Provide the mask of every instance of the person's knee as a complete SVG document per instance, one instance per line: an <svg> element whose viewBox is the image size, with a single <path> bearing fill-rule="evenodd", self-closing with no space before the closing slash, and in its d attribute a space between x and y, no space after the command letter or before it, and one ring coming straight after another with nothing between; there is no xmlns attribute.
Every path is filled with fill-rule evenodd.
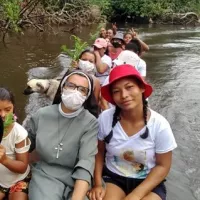
<svg viewBox="0 0 200 200"><path fill-rule="evenodd" d="M152 192L150 193L146 196L141 199L142 200L163 200L155 193Z"/></svg>

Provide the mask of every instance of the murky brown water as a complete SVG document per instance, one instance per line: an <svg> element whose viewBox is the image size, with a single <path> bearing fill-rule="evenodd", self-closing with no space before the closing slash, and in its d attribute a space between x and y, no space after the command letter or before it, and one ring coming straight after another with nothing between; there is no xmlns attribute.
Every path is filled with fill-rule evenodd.
<svg viewBox="0 0 200 200"><path fill-rule="evenodd" d="M150 51L143 56L147 63L147 73L148 81L151 82L154 88L154 93L150 99L150 103L151 107L165 116L171 123L179 147L175 152L173 166L168 180L169 196L168 200L187 200L200 199L200 158L199 154L200 148L200 119L200 95L199 91L200 77L200 28L190 28L166 26L164 27L138 27L141 38L145 40L150 46ZM28 97L23 95L22 93L26 85L27 79L35 75L40 77L53 77L59 74L63 69L59 69L51 68L52 62L60 52L60 45L65 44L72 47L72 42L68 33L64 32L55 35L39 33L35 33L31 31L27 31L25 35L21 37L11 36L7 39L7 47L0 43L0 85L8 86L16 95L16 99L18 115L21 122L25 117L25 107L28 103L35 107L36 102L30 101ZM89 34L91 30L87 27L82 29L82 33L77 34L86 40L89 40ZM120 29L124 31L124 25Z"/></svg>

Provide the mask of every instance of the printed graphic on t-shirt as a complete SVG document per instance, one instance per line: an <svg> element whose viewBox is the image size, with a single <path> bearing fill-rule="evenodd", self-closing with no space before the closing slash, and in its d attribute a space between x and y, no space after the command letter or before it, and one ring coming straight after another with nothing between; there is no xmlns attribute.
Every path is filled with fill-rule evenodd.
<svg viewBox="0 0 200 200"><path fill-rule="evenodd" d="M141 178L145 178L147 174L146 157L146 153L147 152L143 151L124 150L123 149L119 157L118 156L114 156L111 162L124 176L129 177Z"/></svg>

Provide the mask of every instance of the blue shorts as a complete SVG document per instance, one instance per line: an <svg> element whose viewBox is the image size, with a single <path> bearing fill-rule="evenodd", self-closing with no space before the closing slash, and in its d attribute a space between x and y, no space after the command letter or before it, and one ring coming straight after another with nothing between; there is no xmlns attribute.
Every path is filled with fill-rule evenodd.
<svg viewBox="0 0 200 200"><path fill-rule="evenodd" d="M116 185L122 189L125 193L127 195L133 191L144 179L141 179L129 178L118 175L112 172L108 169L105 167L103 171L103 178L106 183L111 183ZM166 200L166 188L164 184L165 179L163 182L162 182L156 187L151 191L155 193L163 200Z"/></svg>

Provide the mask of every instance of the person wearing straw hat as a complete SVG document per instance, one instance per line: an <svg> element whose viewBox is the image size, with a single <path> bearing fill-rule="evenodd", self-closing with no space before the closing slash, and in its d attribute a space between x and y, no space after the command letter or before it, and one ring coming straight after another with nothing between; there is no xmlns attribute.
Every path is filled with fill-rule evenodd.
<svg viewBox="0 0 200 200"><path fill-rule="evenodd" d="M148 107L148 102L145 100L152 94L153 88L147 83L146 83L137 70L129 65L125 64L114 68L110 74L109 83L101 88L102 96L110 103L114 104L116 107L105 111L99 117L98 150L96 157L94 187L87 193L90 200L141 200L166 200L166 189L164 183L166 177L170 170L172 159L172 152L177 146L176 142L169 124L167 120L162 116ZM106 185L104 190L102 176Z"/></svg>
<svg viewBox="0 0 200 200"><path fill-rule="evenodd" d="M95 156L97 152L97 141L98 123L96 117L91 114L86 108L88 104L93 96L93 83L92 78L83 72L78 70L67 72L62 79L53 103L55 104L39 109L37 113L33 115L29 124L30 128L29 133L29 137L32 143L30 150L36 149L40 159L32 167L32 178L29 187L29 198L32 200L43 200L84 199L91 183L94 170Z"/></svg>

